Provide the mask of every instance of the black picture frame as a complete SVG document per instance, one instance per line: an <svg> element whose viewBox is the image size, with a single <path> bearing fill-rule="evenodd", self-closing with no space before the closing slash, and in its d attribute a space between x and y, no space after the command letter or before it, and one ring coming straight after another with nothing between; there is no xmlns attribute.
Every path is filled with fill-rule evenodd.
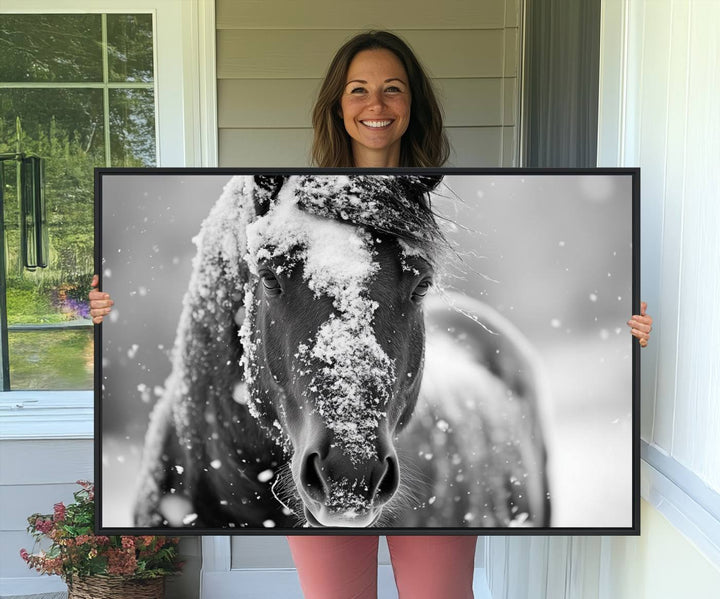
<svg viewBox="0 0 720 599"><path fill-rule="evenodd" d="M632 313L639 313L640 250L640 170L635 168L558 169L443 168L439 169L245 169L171 168L137 169L101 168L95 171L96 272L115 302L112 315L95 330L95 431L96 529L101 534L283 534L639 535L639 500L639 348L625 324ZM182 302L182 291L192 272L193 239L229 179L236 176L263 179L271 195L273 183L291 177L383 177L387 178L442 177L442 184L432 192L433 206L448 244L443 260L451 263L446 284L456 289L474 289L475 296L512 323L532 345L555 389L562 388L551 415L544 415L550 463L551 520L548 525L525 527L526 521L511 514L510 525L478 526L480 513L474 513L464 526L302 526L301 518L293 526L205 526L190 519L184 526L138 525L128 519L148 415L170 369L170 355ZM555 437L559 422L567 428L559 445ZM468 473L453 472L453 485ZM408 508L427 506L428 496ZM512 495L511 481L505 495Z"/></svg>

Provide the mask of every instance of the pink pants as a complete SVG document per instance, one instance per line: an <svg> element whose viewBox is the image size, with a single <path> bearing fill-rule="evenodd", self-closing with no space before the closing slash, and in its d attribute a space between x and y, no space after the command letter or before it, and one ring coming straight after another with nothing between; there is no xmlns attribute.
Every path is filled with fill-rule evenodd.
<svg viewBox="0 0 720 599"><path fill-rule="evenodd" d="M377 566L378 536L290 536L288 541L299 576L305 599L377 599ZM395 579L399 593L399 599L473 599L472 585L474 569L474 556L477 537L472 536L387 536Z"/></svg>

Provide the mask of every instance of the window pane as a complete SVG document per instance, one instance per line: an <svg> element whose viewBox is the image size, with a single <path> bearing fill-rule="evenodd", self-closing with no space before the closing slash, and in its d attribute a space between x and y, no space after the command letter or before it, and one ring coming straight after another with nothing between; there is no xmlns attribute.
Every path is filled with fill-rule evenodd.
<svg viewBox="0 0 720 599"><path fill-rule="evenodd" d="M112 166L132 167L151 166L156 166L154 99L154 93L152 89L110 89L110 131Z"/></svg>
<svg viewBox="0 0 720 599"><path fill-rule="evenodd" d="M107 149L113 165L151 166L156 164L154 93L153 89L112 89L92 88L62 88L63 82L102 83L102 16L96 15L0 15L0 47L4 51L0 74L0 82L53 82L52 88L7 88L0 90L0 154L20 152L40 156L45 160L44 184L49 244L49 266L32 271L22 267L19 203L16 179L17 162L12 159L3 161L3 242L5 246L9 337L10 383L12 389L87 389L93 386L93 330L89 320L87 297L94 268L94 166L107 166ZM108 59L114 81L153 82L153 39L151 15L108 15ZM104 126L109 118L110 131Z"/></svg>
<svg viewBox="0 0 720 599"><path fill-rule="evenodd" d="M109 80L115 82L153 82L153 46L152 15L148 14L136 15L119 15L111 14L107 16Z"/></svg>
<svg viewBox="0 0 720 599"><path fill-rule="evenodd" d="M15 151L17 142L16 119L19 118L22 131L21 150L38 154L42 157L62 160L68 144L92 157L94 164L101 165L104 160L104 134L103 95L101 89L56 88L52 89L15 89L3 89L0 93L0 152Z"/></svg>
<svg viewBox="0 0 720 599"><path fill-rule="evenodd" d="M45 193L50 251L50 266L33 273L23 269L21 261L18 203L15 181L16 162L5 161L5 193L4 210L8 289L9 299L17 285L28 279L38 286L38 293L46 295L59 282L76 282L78 278L89 273L93 266L93 167L104 164L104 129L102 90L62 89L4 90L0 104L0 152L12 152L16 150L17 136L16 124L18 116L21 128L20 150L45 158ZM52 322L49 317L60 309L49 309L45 316L29 320L17 319L9 308L9 322Z"/></svg>
<svg viewBox="0 0 720 599"><path fill-rule="evenodd" d="M10 365L10 378L13 390L30 389L56 390L87 389L93 388L93 331L92 326L80 329L27 331L9 331L9 350L12 357Z"/></svg>
<svg viewBox="0 0 720 599"><path fill-rule="evenodd" d="M92 328L66 330L62 328L38 331L16 330L17 325L34 325L63 327L84 319L89 325L86 299L93 267L93 167L104 162L103 90L93 89L4 89L0 103L0 152L14 151L19 138L21 151L45 158L45 194L50 257L48 268L30 271L23 268L20 243L19 210L16 181L17 162L4 161L4 240L6 252L7 303L9 333L10 380L12 389L92 389ZM19 137L16 122L20 123Z"/></svg>
<svg viewBox="0 0 720 599"><path fill-rule="evenodd" d="M0 82L102 82L102 49L101 16L97 14L16 15L0 14Z"/></svg>

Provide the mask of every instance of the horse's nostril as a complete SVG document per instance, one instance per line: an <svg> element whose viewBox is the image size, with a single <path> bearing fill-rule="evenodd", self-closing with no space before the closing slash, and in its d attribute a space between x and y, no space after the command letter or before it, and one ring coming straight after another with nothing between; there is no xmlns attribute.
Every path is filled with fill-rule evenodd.
<svg viewBox="0 0 720 599"><path fill-rule="evenodd" d="M322 474L322 470L320 457L318 453L312 453L307 456L301 469L300 478L304 490L314 501L322 502L326 496L326 489L325 478Z"/></svg>
<svg viewBox="0 0 720 599"><path fill-rule="evenodd" d="M396 458L391 457L387 457L385 461L385 469L376 487L374 501L381 503L386 503L395 493L399 486L399 469Z"/></svg>
<svg viewBox="0 0 720 599"><path fill-rule="evenodd" d="M331 449L324 458L318 451L309 452L303 460L299 475L298 487L309 502L319 504L334 512L365 510L373 506L380 507L391 499L399 488L400 477L398 463L395 456L386 456L384 460L373 461L362 464L355 464L340 452Z"/></svg>

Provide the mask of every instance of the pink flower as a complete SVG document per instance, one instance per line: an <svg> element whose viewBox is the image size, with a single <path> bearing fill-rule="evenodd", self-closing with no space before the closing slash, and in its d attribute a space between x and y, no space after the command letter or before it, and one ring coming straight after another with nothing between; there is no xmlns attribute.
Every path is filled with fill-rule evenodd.
<svg viewBox="0 0 720 599"><path fill-rule="evenodd" d="M29 561L29 554L26 549L22 548L20 551L20 555L23 560L27 562Z"/></svg>
<svg viewBox="0 0 720 599"><path fill-rule="evenodd" d="M66 512L66 508L62 502L54 504L54 521L58 522L65 519Z"/></svg>
<svg viewBox="0 0 720 599"><path fill-rule="evenodd" d="M135 541L132 537L124 536L121 539L122 548L131 549L135 548Z"/></svg>
<svg viewBox="0 0 720 599"><path fill-rule="evenodd" d="M35 523L35 528L43 534L48 534L53 527L53 522L50 520L45 520L38 518Z"/></svg>
<svg viewBox="0 0 720 599"><path fill-rule="evenodd" d="M108 573L112 575L129 575L134 573L137 563L134 552L123 549L116 549L112 548L108 550Z"/></svg>

